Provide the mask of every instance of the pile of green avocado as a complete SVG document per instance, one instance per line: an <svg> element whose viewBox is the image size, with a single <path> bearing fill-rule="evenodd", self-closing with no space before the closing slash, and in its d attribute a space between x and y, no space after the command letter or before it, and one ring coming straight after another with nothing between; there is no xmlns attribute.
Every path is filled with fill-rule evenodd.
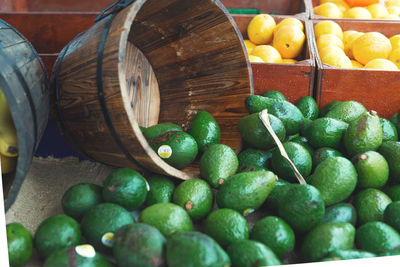
<svg viewBox="0 0 400 267"><path fill-rule="evenodd" d="M28 260L34 247L46 267L61 266L149 266L192 267L241 267L270 266L291 263L338 260L394 255L400 255L400 143L397 136L400 125L400 116L398 112L389 119L379 118L376 112L368 110L356 101L332 102L319 111L315 99L305 96L294 106L278 91L267 91L263 96L249 95L244 103L250 114L239 121L238 126L244 141L244 148L237 156L230 147L220 143L220 131L217 123L207 111L201 111L195 116L186 133L179 125L164 123L141 130L155 152L169 164L179 169L184 168L198 157L201 177L181 182L158 174L144 176L135 170L124 168L115 170L104 181L103 186L91 184L77 184L68 189L62 197L62 206L66 215L55 215L42 222L33 237L19 222L7 225L8 246L11 266L20 266ZM259 118L259 112L268 108L270 123L290 158L308 184L299 184L293 171L281 155L272 137ZM260 213L265 213L249 228L248 218Z"/></svg>

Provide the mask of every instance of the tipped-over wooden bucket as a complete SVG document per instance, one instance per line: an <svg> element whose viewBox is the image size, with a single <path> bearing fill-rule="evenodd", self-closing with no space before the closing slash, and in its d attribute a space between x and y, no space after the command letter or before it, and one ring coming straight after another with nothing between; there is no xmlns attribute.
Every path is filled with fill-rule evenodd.
<svg viewBox="0 0 400 267"><path fill-rule="evenodd" d="M38 145L47 124L50 106L49 101L48 78L47 73L41 60L31 44L13 27L0 19L0 86L7 100L17 133L18 141L18 158L15 172L4 175L2 178L5 201L5 209L8 210L15 200L19 192L21 186L30 167L34 153Z"/></svg>
<svg viewBox="0 0 400 267"><path fill-rule="evenodd" d="M246 57L242 38L233 20L219 1L213 0L137 0L120 10L126 1L121 1L104 17L91 28L77 37L61 52L54 69L53 78L53 86L55 90L55 106L60 127L65 137L74 148L91 159L111 165L142 169L183 179L190 179L200 171L193 165L179 171L166 163L151 149L138 126L149 126L164 122L174 122L185 128L196 113L201 110L206 110L214 116L221 128L221 142L239 151L241 144L241 140L237 127L238 120L246 114L244 103L245 97L253 92L251 69Z"/></svg>

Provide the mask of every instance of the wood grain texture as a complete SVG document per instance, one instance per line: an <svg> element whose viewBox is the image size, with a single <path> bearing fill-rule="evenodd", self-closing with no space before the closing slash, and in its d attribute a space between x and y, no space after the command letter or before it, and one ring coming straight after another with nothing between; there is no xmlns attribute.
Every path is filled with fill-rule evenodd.
<svg viewBox="0 0 400 267"><path fill-rule="evenodd" d="M322 63L317 53L316 59L319 69L316 87L316 96L317 102L321 108L331 102L337 100L341 101L352 100L360 102L369 110L373 110L377 111L379 116L388 118L400 110L400 72L396 71L369 70L355 69L343 69L331 67ZM364 21L334 20L341 26L343 31L352 30L367 32L377 31L389 37L400 33L400 23L387 21L383 22L371 21ZM322 20L313 20L314 25ZM316 47L315 36L312 43Z"/></svg>
<svg viewBox="0 0 400 267"><path fill-rule="evenodd" d="M37 147L46 126L49 112L49 94L47 73L38 56L26 39L22 36L13 28L0 20L0 87L6 96L11 112L17 132L18 138L19 154L17 166L15 173L7 176L4 181L5 195L5 204L6 210L12 205L18 193L25 176L29 169L33 154Z"/></svg>
<svg viewBox="0 0 400 267"><path fill-rule="evenodd" d="M304 14L295 16L304 23L307 39L306 44L302 53L297 60L301 60L296 64L278 64L256 63L251 63L253 74L255 94L262 94L268 90L276 90L281 92L292 102L297 102L301 97L313 94L314 81L315 77L315 53L312 46L310 44L309 33L310 29L312 32L312 26L305 18ZM254 15L234 15L235 22L243 35L245 40L247 37L247 27ZM291 16L279 16L273 15L274 18L277 23L286 18Z"/></svg>
<svg viewBox="0 0 400 267"><path fill-rule="evenodd" d="M248 8L257 9L263 12L268 13L273 13L283 15L291 15L306 12L305 7L304 0L245 0L221 0L221 3L227 8Z"/></svg>
<svg viewBox="0 0 400 267"><path fill-rule="evenodd" d="M60 65L58 82L60 91L61 117L67 128L66 138L73 142L76 148L98 161L112 165L139 169L143 166L151 171L185 179L189 179L198 175L199 169L194 165L181 171L171 167L158 157L150 147L139 129L140 119L135 111L137 102L132 103L126 81L133 75L126 63L133 59L128 51L131 43L140 49L151 65L158 82L160 97L160 111L157 115L159 122L173 122L186 127L194 115L201 110L207 110L214 116L220 126L222 134L221 141L238 151L241 146L241 138L236 126L239 119L247 113L243 104L247 95L253 92L250 67L247 63L242 40L232 18L228 16L221 4L217 1L207 0L196 1L180 0L138 0L118 14L113 21L105 43L103 63L103 73L104 95L111 120L116 132L126 148L138 163L130 161L115 142L105 121L103 112L99 104L96 83L97 51L101 34L108 19L100 22L83 34L72 43Z"/></svg>

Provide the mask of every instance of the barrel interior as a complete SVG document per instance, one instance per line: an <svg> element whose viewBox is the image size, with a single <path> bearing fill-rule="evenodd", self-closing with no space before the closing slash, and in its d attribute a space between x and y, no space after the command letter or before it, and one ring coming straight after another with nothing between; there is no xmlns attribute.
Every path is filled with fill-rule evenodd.
<svg viewBox="0 0 400 267"><path fill-rule="evenodd" d="M135 118L139 125L144 126L167 122L172 122L182 126L186 130L193 116L200 110L205 110L211 113L220 125L221 131L221 143L231 146L234 150L239 151L241 147L241 138L237 128L237 121L246 114L244 103L246 96L252 93L251 71L247 63L241 36L232 19L227 13L226 9L217 1L194 1L180 0L170 1L148 0L140 8L136 14L131 26L127 40L125 65L135 62L134 53L128 52L136 46L148 61L150 65L143 68L140 72L142 76L141 81L142 87L144 80L149 85L146 92L142 89L132 90L131 86L121 86L121 90L127 90L126 95L130 95L131 106L135 108ZM130 77L137 77L130 67L125 66L126 85L132 85ZM142 78L145 74L151 77L147 72L153 70L156 80L152 86L153 77L148 80ZM197 168L193 165L183 170L185 172L193 172ZM159 94L159 110L157 110L158 103L157 90ZM155 89L157 83L159 90Z"/></svg>

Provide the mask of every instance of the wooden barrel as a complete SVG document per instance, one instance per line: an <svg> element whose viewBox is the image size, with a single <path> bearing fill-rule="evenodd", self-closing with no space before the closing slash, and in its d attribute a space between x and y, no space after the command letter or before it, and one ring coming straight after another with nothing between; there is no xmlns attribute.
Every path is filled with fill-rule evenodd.
<svg viewBox="0 0 400 267"><path fill-rule="evenodd" d="M189 179L199 174L198 167L192 165L182 170L178 170L167 164L153 151L140 131L139 126L149 126L164 122L174 122L186 129L191 119L199 110L206 110L214 116L221 128L221 142L238 151L241 146L241 139L237 127L238 120L246 114L244 103L246 97L253 92L251 68L247 60L242 37L232 18L222 4L216 0L137 0L121 10L117 9L128 1L120 1L116 8L87 31L79 35L61 52L54 69L52 85L55 90L54 102L60 128L69 143L82 154L94 160L110 165L150 171L183 179Z"/></svg>
<svg viewBox="0 0 400 267"><path fill-rule="evenodd" d="M2 20L0 20L0 87L7 99L17 132L18 138L18 160L15 173L3 176L3 182L6 211L10 207L15 200L24 179L28 171L35 151L38 145L47 123L49 111L49 93L47 73L41 60L36 52L29 42L14 28Z"/></svg>

